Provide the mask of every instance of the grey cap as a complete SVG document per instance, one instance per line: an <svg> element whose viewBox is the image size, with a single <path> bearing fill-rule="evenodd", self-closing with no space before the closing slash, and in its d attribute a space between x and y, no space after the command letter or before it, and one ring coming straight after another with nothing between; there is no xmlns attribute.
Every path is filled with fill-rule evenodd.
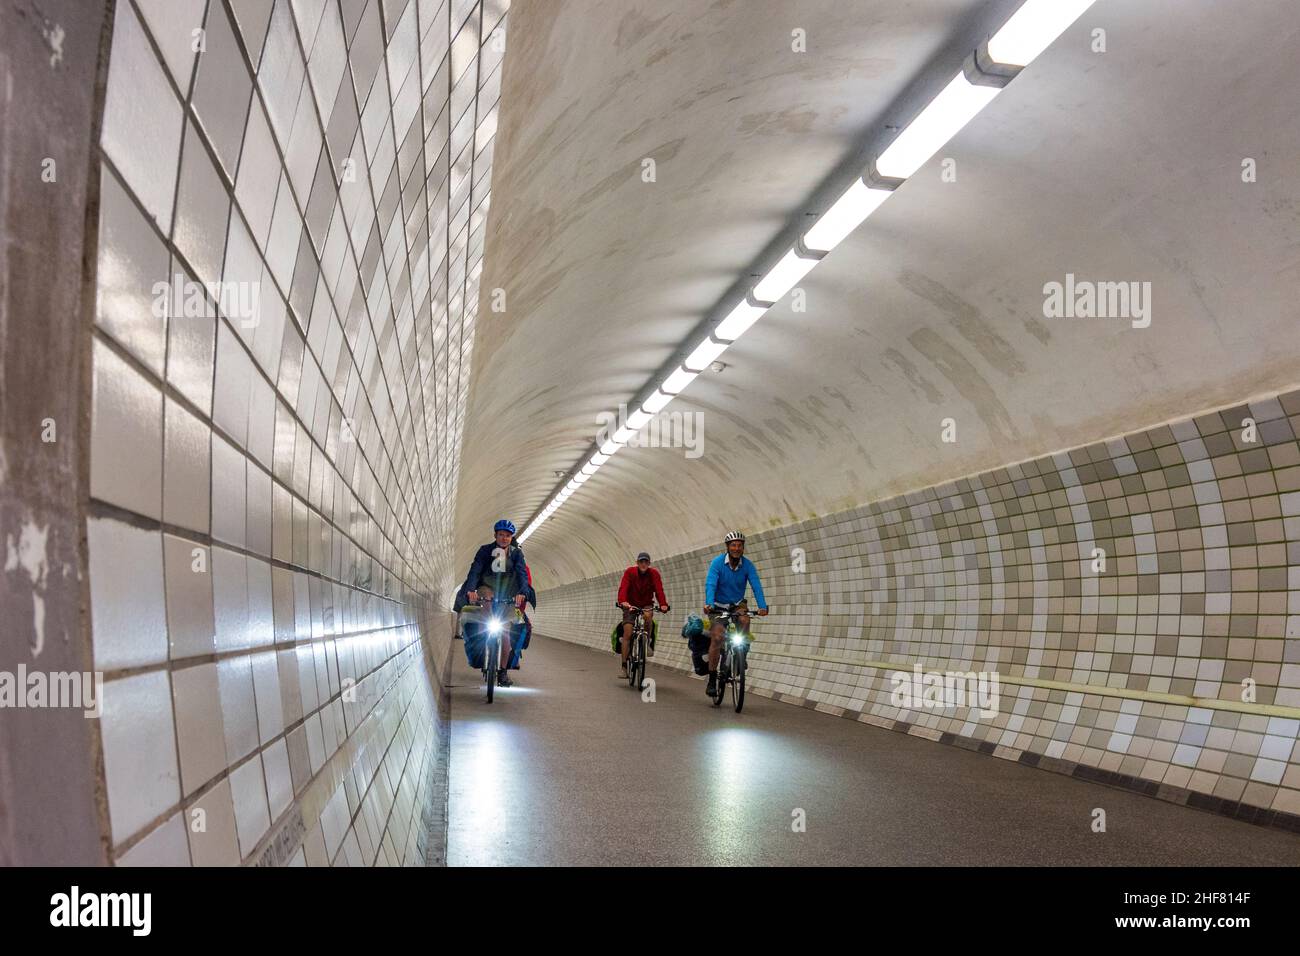
<svg viewBox="0 0 1300 956"><path fill-rule="evenodd" d="M650 556L647 552L641 551L637 557L637 561L645 560L648 561L650 560Z"/></svg>

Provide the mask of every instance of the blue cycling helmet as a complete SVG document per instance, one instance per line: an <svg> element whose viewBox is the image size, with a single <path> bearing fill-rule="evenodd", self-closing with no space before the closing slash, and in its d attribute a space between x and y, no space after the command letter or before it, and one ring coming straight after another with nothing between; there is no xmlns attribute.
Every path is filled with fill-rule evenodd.
<svg viewBox="0 0 1300 956"><path fill-rule="evenodd" d="M497 521L494 527L494 532L506 531L513 535L516 533L516 526L509 520L504 518Z"/></svg>

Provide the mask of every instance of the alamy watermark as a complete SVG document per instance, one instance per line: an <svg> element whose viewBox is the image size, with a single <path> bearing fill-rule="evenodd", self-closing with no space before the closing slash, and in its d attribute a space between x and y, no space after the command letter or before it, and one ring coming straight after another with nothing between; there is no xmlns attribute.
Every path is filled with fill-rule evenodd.
<svg viewBox="0 0 1300 956"><path fill-rule="evenodd" d="M82 709L87 720L101 717L104 679L102 672L59 672L29 671L24 663L19 663L16 672L0 671L0 708L67 708Z"/></svg>
<svg viewBox="0 0 1300 956"><path fill-rule="evenodd" d="M243 328L253 328L258 324L259 312L260 283L253 281L213 281L205 283L191 280L177 272L170 282L161 280L153 284L151 311L156 318L173 317L215 317L218 310L233 321L238 321Z"/></svg>
<svg viewBox="0 0 1300 956"><path fill-rule="evenodd" d="M1118 281L1098 282L1076 279L1073 273L1067 273L1064 282L1050 281L1043 286L1043 313L1046 318L1130 318L1132 328L1147 328L1151 322L1151 281Z"/></svg>
<svg viewBox="0 0 1300 956"><path fill-rule="evenodd" d="M49 920L51 926L64 928L87 927L112 927L129 928L136 937L150 935L152 894L148 892L82 892L78 885L72 885L68 893L57 893L50 897L51 910Z"/></svg>
<svg viewBox="0 0 1300 956"><path fill-rule="evenodd" d="M636 431L631 433L626 442L627 447L684 448L686 459L697 459L703 454L703 412L662 411L652 417ZM626 404L620 404L618 412L607 411L597 414L598 429L596 440L598 446L603 445L621 431L630 431L628 423L631 417Z"/></svg>
<svg viewBox="0 0 1300 956"><path fill-rule="evenodd" d="M997 672L924 671L917 663L910 673L905 671L893 671L890 676L893 687L890 697L891 704L902 709L948 709L962 707L976 708L982 717L991 717L999 714L1000 692L1000 679Z"/></svg>

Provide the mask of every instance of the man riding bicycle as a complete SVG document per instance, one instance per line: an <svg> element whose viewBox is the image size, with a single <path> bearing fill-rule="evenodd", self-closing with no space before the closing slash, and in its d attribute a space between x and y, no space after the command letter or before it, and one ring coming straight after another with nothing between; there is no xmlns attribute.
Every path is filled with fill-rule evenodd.
<svg viewBox="0 0 1300 956"><path fill-rule="evenodd" d="M715 609L736 606L732 618L741 632L748 634L750 618L745 599L747 585L752 587L758 607L757 616L765 616L769 613L756 567L744 554L745 536L739 531L730 531L724 538L726 552L715 557L710 564L706 580L704 613L711 619L708 665L709 673L706 693L712 697L716 692L717 671L725 634L725 622L715 617Z"/></svg>
<svg viewBox="0 0 1300 956"><path fill-rule="evenodd" d="M618 589L617 604L623 611L620 680L628 679L627 667L633 623L638 614L643 614L647 629L652 628L653 612L650 608L657 598L660 613L666 613L669 609L665 596L661 576L657 569L652 567L649 554L644 551L638 554L636 564L626 569Z"/></svg>
<svg viewBox="0 0 1300 956"><path fill-rule="evenodd" d="M484 591L483 597L494 605L510 602L521 611L530 592L530 587L523 552L513 541L516 527L509 519L501 519L494 525L495 541L479 547L458 597L463 596L468 604L476 604L480 598L479 589ZM514 628L506 627L502 634L498 681L499 686L508 687L513 683L508 676L508 666L511 654L511 639ZM470 665L475 666L475 648L481 644L469 640L483 626L479 623L466 621L464 626L466 650ZM492 662L484 661L484 666L492 666Z"/></svg>

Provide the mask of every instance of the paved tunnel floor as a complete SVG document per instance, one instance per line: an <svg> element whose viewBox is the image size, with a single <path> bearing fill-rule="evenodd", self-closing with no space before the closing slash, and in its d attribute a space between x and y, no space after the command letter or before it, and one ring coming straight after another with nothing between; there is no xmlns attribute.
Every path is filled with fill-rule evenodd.
<svg viewBox="0 0 1300 956"><path fill-rule="evenodd" d="M657 700L647 704L617 674L615 656L536 636L513 688L499 690L495 704L485 705L481 679L465 662L462 643L455 642L451 714L447 861L451 865L1261 865L1300 864L1300 836L1252 825L754 696L741 714L711 707L701 683L675 671L651 666ZM1091 832L1092 810L1106 809L1107 833ZM791 831L796 807L806 813L806 832Z"/></svg>

